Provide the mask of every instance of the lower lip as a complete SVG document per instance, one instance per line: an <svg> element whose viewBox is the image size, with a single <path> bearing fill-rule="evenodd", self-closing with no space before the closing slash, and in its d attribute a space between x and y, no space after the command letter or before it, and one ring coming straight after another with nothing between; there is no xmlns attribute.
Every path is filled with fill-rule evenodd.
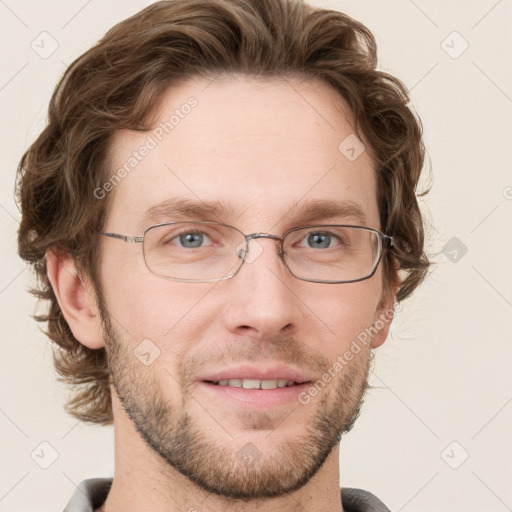
<svg viewBox="0 0 512 512"><path fill-rule="evenodd" d="M218 397L235 402L238 406L255 407L268 407L284 405L294 401L298 401L298 397L299 393L307 389L311 383L304 383L286 387L267 390L257 389L248 389L229 386L222 386L203 381L200 384L202 388Z"/></svg>

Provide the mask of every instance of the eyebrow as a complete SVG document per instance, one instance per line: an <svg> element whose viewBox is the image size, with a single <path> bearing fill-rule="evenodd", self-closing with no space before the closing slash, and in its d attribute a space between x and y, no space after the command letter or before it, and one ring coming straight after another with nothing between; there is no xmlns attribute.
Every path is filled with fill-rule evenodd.
<svg viewBox="0 0 512 512"><path fill-rule="evenodd" d="M337 218L349 218L366 225L367 221L366 215L363 209L359 204L349 200L344 201L328 200L309 200L295 205L289 208L290 212L288 215L293 216L294 222L303 223L315 222Z"/></svg>
<svg viewBox="0 0 512 512"><path fill-rule="evenodd" d="M201 220L208 220L218 222L223 222L227 219L235 222L242 216L243 211L237 210L230 202L214 201L198 201L181 197L171 197L149 208L144 214L138 227L143 230L151 225L172 220L194 219ZM368 222L364 211L360 205L352 201L342 201L317 199L304 201L291 205L284 209L287 213L283 216L292 219L294 225L298 225L338 218L351 219L364 225Z"/></svg>
<svg viewBox="0 0 512 512"><path fill-rule="evenodd" d="M238 214L233 206L229 203L224 203L220 201L208 201L194 200L181 197L171 197L151 207L145 212L139 225L140 228L145 229L150 225L156 223L164 222L170 219L174 219L181 220L185 218L192 218L200 220L213 220L219 222L224 218L238 218L240 214Z"/></svg>

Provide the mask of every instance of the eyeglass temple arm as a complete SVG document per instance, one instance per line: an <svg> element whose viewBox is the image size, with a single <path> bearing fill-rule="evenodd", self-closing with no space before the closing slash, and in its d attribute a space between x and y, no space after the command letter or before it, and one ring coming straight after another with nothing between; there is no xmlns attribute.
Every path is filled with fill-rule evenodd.
<svg viewBox="0 0 512 512"><path fill-rule="evenodd" d="M125 242L130 243L140 243L143 241L143 237L137 237L127 236L119 234L113 233L101 232L97 234L106 236L112 238L119 239Z"/></svg>
<svg viewBox="0 0 512 512"><path fill-rule="evenodd" d="M390 248L388 247L392 247L394 244L394 237L386 235L382 235L382 239L384 243L384 246Z"/></svg>

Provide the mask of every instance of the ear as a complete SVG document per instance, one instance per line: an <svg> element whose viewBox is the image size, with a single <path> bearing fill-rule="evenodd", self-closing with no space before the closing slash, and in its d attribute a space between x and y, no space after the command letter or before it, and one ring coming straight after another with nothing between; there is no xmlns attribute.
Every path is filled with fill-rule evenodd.
<svg viewBox="0 0 512 512"><path fill-rule="evenodd" d="M82 277L78 274L75 262L70 255L57 250L52 249L47 252L47 269L48 277L64 317L76 339L85 346L91 349L98 349L104 347L103 332L98 308L96 302L94 290L88 279Z"/></svg>
<svg viewBox="0 0 512 512"><path fill-rule="evenodd" d="M396 296L399 286L399 281L398 274L400 267L398 263L395 263L396 279L395 283L389 285L387 290L384 290L375 314L373 325L377 330L377 334L373 338L371 344L371 348L377 348L383 344L387 338L390 327L394 318L396 298Z"/></svg>

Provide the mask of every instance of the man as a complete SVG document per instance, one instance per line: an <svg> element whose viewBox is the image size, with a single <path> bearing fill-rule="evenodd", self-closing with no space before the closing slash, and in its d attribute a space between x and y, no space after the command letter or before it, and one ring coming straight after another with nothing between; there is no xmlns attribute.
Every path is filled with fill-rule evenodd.
<svg viewBox="0 0 512 512"><path fill-rule="evenodd" d="M19 233L20 255L34 265L42 284L37 295L49 302L49 312L38 319L48 322L48 334L56 344L55 365L62 378L74 387L67 411L86 422L115 425L115 478L84 480L64 510L68 512L99 511L384 511L389 508L367 491L339 487L339 440L354 424L366 389L372 352L386 340L395 304L409 296L425 276L429 263L423 251L423 225L415 193L424 158L420 123L407 106L407 92L399 80L376 70L376 42L365 26L338 12L314 9L294 0L175 0L156 3L113 28L100 42L71 65L51 99L48 125L24 156L19 166L19 196L23 215Z"/></svg>

